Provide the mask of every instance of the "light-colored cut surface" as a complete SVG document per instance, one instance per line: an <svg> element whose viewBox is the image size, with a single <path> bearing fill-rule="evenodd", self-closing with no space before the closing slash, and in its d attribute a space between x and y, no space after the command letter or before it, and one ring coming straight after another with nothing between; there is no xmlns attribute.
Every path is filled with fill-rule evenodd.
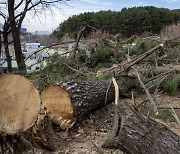
<svg viewBox="0 0 180 154"><path fill-rule="evenodd" d="M45 89L43 91L41 95L41 99L42 103L49 113L53 122L59 125L60 125L61 128L69 128L73 122L73 107L72 105L70 96L67 91L57 85L52 85L54 84L50 85Z"/></svg>
<svg viewBox="0 0 180 154"><path fill-rule="evenodd" d="M10 134L14 134L23 132L32 127L36 120L39 112L40 104L40 99L39 94L35 87L34 86L29 80L19 75L13 74L5 74L7 75L2 75L0 78L0 133Z"/></svg>

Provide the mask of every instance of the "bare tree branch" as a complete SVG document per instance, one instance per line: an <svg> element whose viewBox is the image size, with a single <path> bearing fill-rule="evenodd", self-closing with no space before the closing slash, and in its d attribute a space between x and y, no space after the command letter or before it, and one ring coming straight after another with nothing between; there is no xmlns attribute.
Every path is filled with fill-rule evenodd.
<svg viewBox="0 0 180 154"><path fill-rule="evenodd" d="M20 7L24 0L21 0L14 8L14 10L18 9Z"/></svg>
<svg viewBox="0 0 180 154"><path fill-rule="evenodd" d="M147 89L145 85L142 81L139 74L138 70L134 68L135 71L140 84L142 86L146 93L147 97L152 105L154 113L158 114L156 113L158 113L157 107L155 102L156 102L155 98L154 100L150 93L148 89Z"/></svg>

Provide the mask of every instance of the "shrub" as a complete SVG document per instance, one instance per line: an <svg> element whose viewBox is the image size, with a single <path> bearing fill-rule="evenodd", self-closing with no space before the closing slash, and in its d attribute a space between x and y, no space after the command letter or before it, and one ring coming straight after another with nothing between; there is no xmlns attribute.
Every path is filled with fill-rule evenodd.
<svg viewBox="0 0 180 154"><path fill-rule="evenodd" d="M94 67L101 63L111 63L111 59L114 55L112 50L113 49L104 45L101 44L91 50L89 60L89 64Z"/></svg>
<svg viewBox="0 0 180 154"><path fill-rule="evenodd" d="M169 110L165 109L163 110L159 110L158 113L159 111L158 115L154 115L153 113L153 117L159 119L160 119L166 122L176 122L176 121L173 115L172 116L172 112Z"/></svg>
<svg viewBox="0 0 180 154"><path fill-rule="evenodd" d="M180 89L180 74L175 73L169 77L162 83L162 87L163 91L169 93L171 95L176 95L177 93Z"/></svg>

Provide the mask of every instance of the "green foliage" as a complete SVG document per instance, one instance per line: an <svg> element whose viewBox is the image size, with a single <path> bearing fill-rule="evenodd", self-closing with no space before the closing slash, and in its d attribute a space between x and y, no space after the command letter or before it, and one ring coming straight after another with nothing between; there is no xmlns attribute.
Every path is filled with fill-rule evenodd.
<svg viewBox="0 0 180 154"><path fill-rule="evenodd" d="M180 89L180 74L175 73L169 77L162 83L162 87L163 91L169 93L171 95L176 95Z"/></svg>
<svg viewBox="0 0 180 154"><path fill-rule="evenodd" d="M70 80L74 75L78 75L78 73L73 71L73 70L66 66L65 64L74 68L77 69L76 66L78 67L74 60L73 60L70 58L65 57L61 57L57 55L53 57L46 68L45 69L34 73L28 74L28 78L29 78L34 81L35 81L35 85L36 85L39 91L43 90L44 87L49 83L57 81ZM35 80L38 79L40 80Z"/></svg>
<svg viewBox="0 0 180 154"><path fill-rule="evenodd" d="M117 42L121 42L120 41L122 37L122 34L118 33L120 34L116 34L114 37Z"/></svg>
<svg viewBox="0 0 180 154"><path fill-rule="evenodd" d="M180 9L176 9L171 11L174 13L175 22L176 24L179 20L180 22Z"/></svg>
<svg viewBox="0 0 180 154"><path fill-rule="evenodd" d="M137 40L136 43L136 44L131 50L130 48L130 53L131 57L133 55L143 54L142 53L146 52L154 46L151 41L147 41L145 42L141 40Z"/></svg>
<svg viewBox="0 0 180 154"><path fill-rule="evenodd" d="M104 38L92 48L91 48L87 64L88 67L96 68L97 69L110 67L115 63L119 63L123 60L124 60L126 53L127 55L126 50L122 49L122 45L118 45L116 38L117 40L117 38L113 36L109 36ZM115 46L113 42L115 42L116 45Z"/></svg>
<svg viewBox="0 0 180 154"><path fill-rule="evenodd" d="M160 109L158 110L158 114L157 115L152 111L147 108L142 108L141 111L143 114L147 115L147 114L152 116L153 118L163 120L161 121L168 122L176 122L176 120L173 115L171 111L172 110L164 109Z"/></svg>
<svg viewBox="0 0 180 154"><path fill-rule="evenodd" d="M113 55L112 49L108 47L106 47L102 45L98 45L96 48L92 49L90 53L90 57L89 59L92 66L95 66L101 63L107 63L111 62L111 58Z"/></svg>
<svg viewBox="0 0 180 154"><path fill-rule="evenodd" d="M169 60L170 58L171 62L178 62L179 61L180 63L180 45L177 46L168 48L165 52Z"/></svg>
<svg viewBox="0 0 180 154"><path fill-rule="evenodd" d="M165 110L160 110L158 111L158 115L154 115L153 113L153 116L154 118L163 120L165 122L176 122L176 121L173 115L172 116L172 112L170 110L164 109Z"/></svg>
<svg viewBox="0 0 180 154"><path fill-rule="evenodd" d="M40 92L44 89L48 82L48 78L47 78L46 74L45 74L41 72L32 72L34 73L30 73L26 74L26 78L30 79L34 84L36 87Z"/></svg>
<svg viewBox="0 0 180 154"><path fill-rule="evenodd" d="M180 16L179 11L172 11L168 9L162 8L158 8L151 6L146 6L144 7L135 7L126 9L126 8L122 9L120 12L110 11L102 11L94 13L95 12L89 12L77 15L70 17L65 21L59 25L58 29L55 30L54 33L57 37L61 37L67 33L72 35L72 37L76 35L79 30L83 27L89 25L95 27L103 32L105 32L111 34L117 34L119 33L125 36L130 36L136 34L141 34L145 32L158 33L164 25L168 25L173 23L177 23L180 19ZM84 36L88 36L88 34L93 30L89 28Z"/></svg>
<svg viewBox="0 0 180 154"><path fill-rule="evenodd" d="M126 50L122 49L119 49L119 51L114 53L114 55L113 59L111 59L113 63L119 63L123 61L125 58L126 60L125 55L127 54L127 50L125 49Z"/></svg>

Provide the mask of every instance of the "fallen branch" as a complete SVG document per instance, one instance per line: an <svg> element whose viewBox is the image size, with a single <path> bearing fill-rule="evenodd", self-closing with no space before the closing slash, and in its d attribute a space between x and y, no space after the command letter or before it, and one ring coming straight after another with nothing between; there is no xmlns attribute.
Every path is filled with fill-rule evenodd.
<svg viewBox="0 0 180 154"><path fill-rule="evenodd" d="M130 61L130 63L126 66L125 67L126 70L130 68L130 67L144 59L153 53L157 50L163 47L163 44L161 44L156 46L150 50L146 52L134 59L135 60ZM122 72L121 70L119 73Z"/></svg>
<svg viewBox="0 0 180 154"><path fill-rule="evenodd" d="M171 109L172 111L172 107L164 106L157 106L158 109ZM180 110L180 107L173 107L173 109L178 110Z"/></svg>
<svg viewBox="0 0 180 154"><path fill-rule="evenodd" d="M76 69L75 69L67 64L63 62L61 63L63 64L69 68L70 69L84 76L88 76L87 75Z"/></svg>
<svg viewBox="0 0 180 154"><path fill-rule="evenodd" d="M114 77L113 76L112 81L113 82L115 89L115 98L114 113L114 121L113 126L110 133L109 134L108 138L107 138L102 147L106 148L109 147L113 146L115 141L115 139L121 129L123 125L123 118L120 114L119 107L119 88L117 83Z"/></svg>
<svg viewBox="0 0 180 154"><path fill-rule="evenodd" d="M127 61L123 62L120 64L118 64L114 65L114 66L102 71L98 71L97 74L99 76L105 73L110 73L111 75L114 71L117 74L119 74L123 72L124 72L129 69L134 65L141 61L142 60L146 58L157 50L163 47L163 44L160 44L156 46L150 50L142 54L137 57L133 58L131 61Z"/></svg>
<svg viewBox="0 0 180 154"><path fill-rule="evenodd" d="M173 115L176 120L179 125L180 123L180 122L179 118L176 113L173 107L171 105L172 112L173 110Z"/></svg>
<svg viewBox="0 0 180 154"><path fill-rule="evenodd" d="M134 68L138 79L140 84L143 88L145 90L147 97L152 105L153 109L153 112L157 114L158 112L157 107L155 101L157 100L153 99L153 98L150 93L148 89L147 89L145 85L142 81L139 74L138 70Z"/></svg>
<svg viewBox="0 0 180 154"><path fill-rule="evenodd" d="M151 78L144 81L145 85L146 84L161 77L166 76L174 72L174 70L170 70L170 71L165 72L161 74L159 74L155 76L154 76Z"/></svg>

